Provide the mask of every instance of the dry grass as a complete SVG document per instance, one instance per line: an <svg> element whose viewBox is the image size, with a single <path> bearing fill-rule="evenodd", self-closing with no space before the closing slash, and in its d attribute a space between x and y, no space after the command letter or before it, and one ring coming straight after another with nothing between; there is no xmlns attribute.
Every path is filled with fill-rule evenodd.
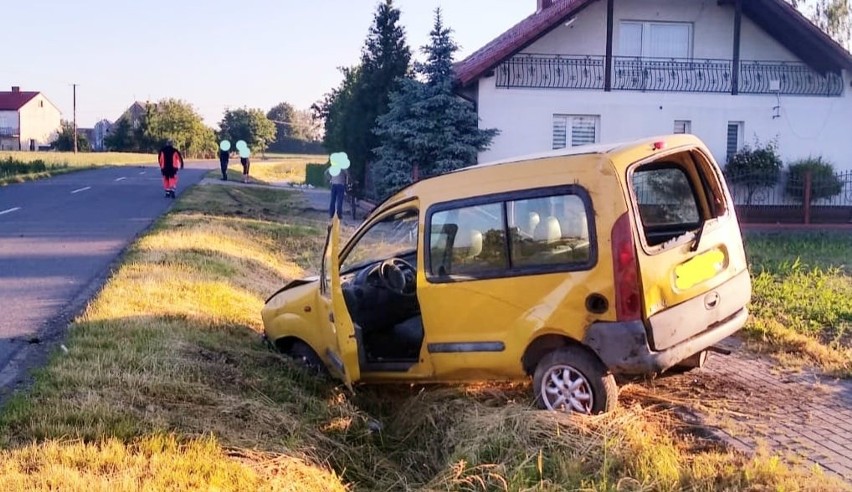
<svg viewBox="0 0 852 492"><path fill-rule="evenodd" d="M258 160L252 160L250 172L252 178L257 181L263 183L278 183L282 182L301 183L305 182L305 174L306 164L311 163L320 163L328 161L328 156L324 155L289 155L281 154L279 155L269 156L268 160L256 159ZM240 169L238 159L236 168Z"/></svg>
<svg viewBox="0 0 852 492"><path fill-rule="evenodd" d="M0 186L12 183L18 183L46 178L71 172L102 166L148 164L156 162L156 156L149 154L127 153L119 153L113 152L101 153L45 152L20 152L0 151L0 168L3 163L10 163L9 158L16 163L24 163L23 169L16 169L11 173L5 173L0 169Z"/></svg>
<svg viewBox="0 0 852 492"><path fill-rule="evenodd" d="M125 262L86 311L69 329L66 352L57 353L27 394L15 397L0 415L0 490L365 490L838 490L841 486L811 470L792 468L768 454L748 459L677 431L677 422L669 414L633 404L605 417L583 418L532 410L528 385L476 385L460 387L393 386L360 388L354 397L330 382L313 378L261 345L259 309L266 295L289 279L315 269L325 230L323 218L292 217L293 203L287 192L214 186L196 187L179 200L173 212L134 245Z"/></svg>
<svg viewBox="0 0 852 492"><path fill-rule="evenodd" d="M80 152L76 154L72 152L34 152L0 151L0 160L11 158L16 161L25 162L40 160L48 164L63 165L72 167L85 166L112 165L141 164L150 164L156 162L156 155L152 154L113 152Z"/></svg>

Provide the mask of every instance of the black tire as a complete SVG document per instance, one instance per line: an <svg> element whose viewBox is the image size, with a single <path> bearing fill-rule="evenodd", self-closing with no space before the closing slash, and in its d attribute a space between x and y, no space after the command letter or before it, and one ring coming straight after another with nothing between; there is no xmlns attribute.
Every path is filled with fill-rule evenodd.
<svg viewBox="0 0 852 492"><path fill-rule="evenodd" d="M612 411L617 407L618 389L614 378L605 365L593 354L580 346L568 346L553 351L545 355L537 364L533 380L533 389L536 403L539 408L561 411L575 411L579 413L596 414ZM553 376L552 371L560 371L562 378L568 377L569 382L581 384L576 393L580 397L569 400L584 408L572 407L570 403L565 402L559 386L552 379L545 381L545 377ZM559 404L559 397L563 398L563 402Z"/></svg>
<svg viewBox="0 0 852 492"><path fill-rule="evenodd" d="M308 372L315 375L327 375L327 370L322 360L310 346L303 342L299 341L293 343L289 351L285 354L294 359L298 365L302 367Z"/></svg>

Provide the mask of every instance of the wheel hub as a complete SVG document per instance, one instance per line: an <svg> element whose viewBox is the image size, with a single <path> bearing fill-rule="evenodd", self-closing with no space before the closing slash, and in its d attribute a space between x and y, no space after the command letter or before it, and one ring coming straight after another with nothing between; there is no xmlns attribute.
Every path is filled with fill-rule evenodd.
<svg viewBox="0 0 852 492"><path fill-rule="evenodd" d="M592 391L587 379L576 369L568 365L558 365L551 367L544 376L541 392L541 397L547 409L565 412L576 412L590 415L594 403Z"/></svg>

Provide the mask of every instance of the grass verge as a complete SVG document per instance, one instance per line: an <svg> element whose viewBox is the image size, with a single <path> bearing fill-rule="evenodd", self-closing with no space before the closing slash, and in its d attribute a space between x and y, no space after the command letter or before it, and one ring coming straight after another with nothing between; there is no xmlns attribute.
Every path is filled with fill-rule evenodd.
<svg viewBox="0 0 852 492"><path fill-rule="evenodd" d="M156 162L156 156L148 154L124 153L80 153L76 154L69 152L15 152L1 151L0 156L0 186L9 184L36 180L71 172L109 165L130 165Z"/></svg>
<svg viewBox="0 0 852 492"><path fill-rule="evenodd" d="M852 262L852 234L837 232L778 234L756 233L745 236L753 279L752 319L745 331L749 338L753 349L774 354L780 360L789 365L815 364L828 373L842 377L852 377Z"/></svg>
<svg viewBox="0 0 852 492"><path fill-rule="evenodd" d="M308 376L285 359L263 348L258 338L262 300L286 280L316 269L325 221L294 217L292 196L282 191L203 185L188 192L176 203L175 208L131 248L125 261L81 317L68 329L67 352L59 351L37 375L30 391L12 399L0 416L0 490L308 490L839 490L843 486L811 469L792 468L766 453L749 459L682 432L670 415L632 404L609 415L584 419L531 409L528 385L476 385L457 387L364 387L353 396L333 383Z"/></svg>

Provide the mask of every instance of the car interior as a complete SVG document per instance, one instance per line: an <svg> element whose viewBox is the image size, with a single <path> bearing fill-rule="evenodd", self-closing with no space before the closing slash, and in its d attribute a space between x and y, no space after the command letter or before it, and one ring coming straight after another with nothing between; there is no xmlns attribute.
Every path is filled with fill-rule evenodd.
<svg viewBox="0 0 852 492"><path fill-rule="evenodd" d="M650 246L660 245L667 242L698 230L703 222L702 216L717 217L724 209L719 191L714 189L702 173L702 167L690 153L683 153L670 157L666 160L647 164L638 167L632 174L632 192L638 208L646 241ZM712 196L713 200L708 201L703 198Z"/></svg>
<svg viewBox="0 0 852 492"><path fill-rule="evenodd" d="M343 295L358 338L361 369L365 371L405 371L418 361L424 335L422 319L416 293L417 237L415 212L413 222L380 222L359 239L373 258L344 270L342 277ZM386 258L375 259L384 256L380 251L386 251L392 255Z"/></svg>

